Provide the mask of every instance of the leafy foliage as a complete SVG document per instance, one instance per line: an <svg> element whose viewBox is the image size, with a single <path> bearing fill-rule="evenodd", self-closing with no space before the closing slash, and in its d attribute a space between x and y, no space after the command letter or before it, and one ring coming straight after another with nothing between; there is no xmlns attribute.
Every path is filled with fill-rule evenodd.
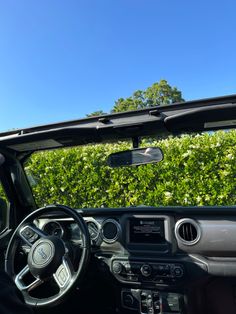
<svg viewBox="0 0 236 314"><path fill-rule="evenodd" d="M132 96L125 99L121 98L116 101L114 106L111 112L120 112L124 111L141 109L160 105L161 106L168 105L177 102L183 102L184 100L180 91L175 87L171 87L166 80L160 80L160 82L157 82L143 91L141 90L135 91Z"/></svg>
<svg viewBox="0 0 236 314"><path fill-rule="evenodd" d="M8 202L7 199L5 192L3 189L2 184L1 186L1 181L0 184L0 211L1 209L2 200L4 202Z"/></svg>
<svg viewBox="0 0 236 314"><path fill-rule="evenodd" d="M182 93L175 87L171 87L166 80L161 80L155 83L149 87L145 90L138 90L133 93L133 95L127 98L119 98L115 103L111 111L112 113L121 112L132 110L143 109L148 107L169 105L170 104L178 102L183 102ZM107 114L101 110L96 111L91 113L92 114L87 114L87 117L90 117L103 115Z"/></svg>
<svg viewBox="0 0 236 314"><path fill-rule="evenodd" d="M101 110L97 110L99 111L95 111L91 113L86 115L88 117L95 117L103 115L106 115L106 113Z"/></svg>
<svg viewBox="0 0 236 314"><path fill-rule="evenodd" d="M122 142L116 144L94 145L38 153L34 154L28 162L26 170L37 183L32 187L38 206L46 204L57 203L65 204L76 208L95 207L112 207L129 206L145 204L150 206L193 205L231 205L236 203L236 165L235 161L236 155L236 130L226 132L221 131L211 134L206 133L199 135L184 135L180 137L170 138L152 142L152 146L160 146L164 153L164 160L157 164L153 164L136 167L130 167L111 169L106 164L106 159L110 153L130 148L130 143Z"/></svg>

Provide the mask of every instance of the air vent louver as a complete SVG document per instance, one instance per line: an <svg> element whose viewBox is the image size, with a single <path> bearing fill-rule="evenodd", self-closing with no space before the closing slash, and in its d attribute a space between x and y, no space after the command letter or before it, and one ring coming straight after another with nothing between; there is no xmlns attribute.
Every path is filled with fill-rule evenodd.
<svg viewBox="0 0 236 314"><path fill-rule="evenodd" d="M191 245L195 244L199 241L200 237L200 228L198 224L198 223L191 219L186 218L180 220L176 223L175 232L177 239L181 242L186 245Z"/></svg>
<svg viewBox="0 0 236 314"><path fill-rule="evenodd" d="M118 238L120 234L121 230L119 223L116 220L112 219L107 219L102 223L101 230L101 235L103 240L108 243L114 243Z"/></svg>

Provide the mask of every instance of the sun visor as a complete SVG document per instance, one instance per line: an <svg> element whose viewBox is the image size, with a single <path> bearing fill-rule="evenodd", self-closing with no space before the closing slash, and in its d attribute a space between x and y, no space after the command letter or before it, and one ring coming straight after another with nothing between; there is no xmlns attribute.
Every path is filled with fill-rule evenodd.
<svg viewBox="0 0 236 314"><path fill-rule="evenodd" d="M167 129L171 132L188 132L201 131L223 129L236 128L236 103L232 104L228 104L212 106L208 106L190 110L165 118L164 122Z"/></svg>
<svg viewBox="0 0 236 314"><path fill-rule="evenodd" d="M21 134L18 136L13 138L11 137L4 139L5 145L7 147L18 152L29 152L48 149L64 147L70 146L74 146L80 144L90 142L92 137L93 139L97 133L95 129L81 128L72 127L70 128L44 131L26 134Z"/></svg>
<svg viewBox="0 0 236 314"><path fill-rule="evenodd" d="M22 152L39 150L46 149L54 148L62 146L62 144L52 139L47 139L49 140L43 140L39 141L22 143L13 145L10 145L7 147L16 151Z"/></svg>

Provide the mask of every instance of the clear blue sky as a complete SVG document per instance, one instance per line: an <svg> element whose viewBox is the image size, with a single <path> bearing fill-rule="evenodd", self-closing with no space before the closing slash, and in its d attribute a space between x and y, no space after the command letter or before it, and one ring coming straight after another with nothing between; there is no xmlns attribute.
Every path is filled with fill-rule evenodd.
<svg viewBox="0 0 236 314"><path fill-rule="evenodd" d="M0 0L0 131L84 117L88 113L101 109L107 112L111 109L116 99L130 96L136 89L144 89L163 78L181 90L185 99L195 99L236 93L236 0L230 0L177 0L42 0L38 1L26 0Z"/></svg>

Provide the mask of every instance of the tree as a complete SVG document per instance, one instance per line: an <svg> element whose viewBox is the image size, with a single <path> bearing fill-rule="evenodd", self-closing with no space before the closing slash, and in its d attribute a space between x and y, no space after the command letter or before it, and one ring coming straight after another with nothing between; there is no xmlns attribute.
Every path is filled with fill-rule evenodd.
<svg viewBox="0 0 236 314"><path fill-rule="evenodd" d="M160 80L160 82L156 82L150 87L143 91L142 90L138 90L133 93L133 95L125 99L124 98L120 98L116 101L114 106L111 112L121 112L131 110L143 109L144 108L156 106L162 106L167 105L178 102L183 102L182 93L175 87L171 87L166 80Z"/></svg>
<svg viewBox="0 0 236 314"><path fill-rule="evenodd" d="M86 115L88 117L93 117L97 116L106 115L106 113L101 110L97 110L99 111L96 111Z"/></svg>
<svg viewBox="0 0 236 314"><path fill-rule="evenodd" d="M175 87L170 86L167 81L162 79L146 89L147 90L138 90L133 93L132 96L125 98L119 98L115 103L111 111L112 113L121 112L132 110L142 109L150 107L159 106L163 106L178 102L183 102L182 93ZM99 110L87 115L87 117L91 117L98 116L106 114L101 110Z"/></svg>

